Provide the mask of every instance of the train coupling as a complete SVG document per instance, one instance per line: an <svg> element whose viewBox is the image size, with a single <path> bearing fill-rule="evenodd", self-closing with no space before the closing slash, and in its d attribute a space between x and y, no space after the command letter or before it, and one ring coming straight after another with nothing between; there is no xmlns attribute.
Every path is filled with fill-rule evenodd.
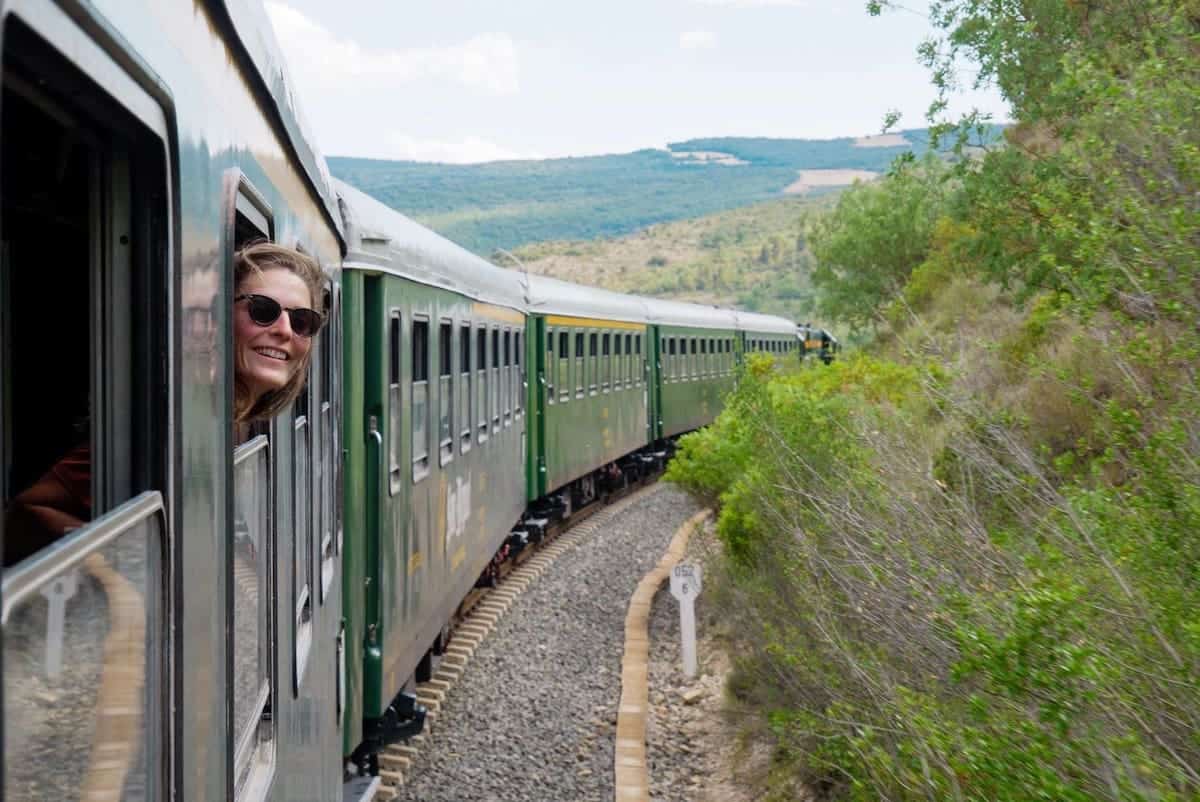
<svg viewBox="0 0 1200 802"><path fill-rule="evenodd" d="M414 693L400 692L380 717L365 719L363 741L351 756L361 775L378 775L378 753L388 746L406 741L422 732L427 714L426 708L418 702Z"/></svg>

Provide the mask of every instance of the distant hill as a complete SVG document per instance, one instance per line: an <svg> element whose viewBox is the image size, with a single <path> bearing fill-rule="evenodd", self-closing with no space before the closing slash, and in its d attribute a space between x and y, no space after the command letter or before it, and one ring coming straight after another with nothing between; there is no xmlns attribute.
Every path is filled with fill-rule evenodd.
<svg viewBox="0 0 1200 802"><path fill-rule="evenodd" d="M661 222L692 218L781 196L787 191L816 195L850 183L854 177L882 173L899 154L912 150L919 155L928 147L924 130L912 130L889 136L822 140L747 138L712 138L670 143L665 150L644 150L618 155L457 165L334 157L328 159L333 174L481 255L545 240L581 240L624 235Z"/></svg>

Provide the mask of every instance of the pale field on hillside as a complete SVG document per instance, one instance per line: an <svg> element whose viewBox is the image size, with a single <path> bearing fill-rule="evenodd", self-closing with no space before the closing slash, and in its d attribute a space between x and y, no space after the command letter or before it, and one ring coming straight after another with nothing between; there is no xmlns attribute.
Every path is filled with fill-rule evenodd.
<svg viewBox="0 0 1200 802"><path fill-rule="evenodd" d="M857 181L869 182L877 179L881 175L873 171L853 169L820 169L816 170L801 170L797 180L784 189L784 193L797 195L804 194L814 189L822 188L850 186Z"/></svg>

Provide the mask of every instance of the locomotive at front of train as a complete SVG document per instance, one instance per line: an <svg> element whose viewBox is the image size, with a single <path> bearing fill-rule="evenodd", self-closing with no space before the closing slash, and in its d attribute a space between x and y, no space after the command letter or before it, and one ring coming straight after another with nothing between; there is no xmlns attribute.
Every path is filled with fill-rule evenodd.
<svg viewBox="0 0 1200 802"><path fill-rule="evenodd" d="M458 605L487 570L525 510L525 454L527 433L525 293L522 274L500 269L426 229L348 185L336 182L350 246L345 262L346 543L345 600L348 642L356 645L347 657L347 717L343 753L364 777L379 772L378 752L420 731L423 716L411 693L431 673Z"/></svg>
<svg viewBox="0 0 1200 802"><path fill-rule="evenodd" d="M4 672L3 799L272 800L330 800L342 795L338 661L342 590L338 530L340 221L325 165L305 132L263 7L242 2L16 0L3 3L2 184L3 279L0 283L0 448L4 502L3 653ZM233 254L242 244L260 237L306 251L323 268L328 325L313 339L310 380L293 407L237 437L233 419ZM39 530L15 515L40 477L67 483L77 524Z"/></svg>

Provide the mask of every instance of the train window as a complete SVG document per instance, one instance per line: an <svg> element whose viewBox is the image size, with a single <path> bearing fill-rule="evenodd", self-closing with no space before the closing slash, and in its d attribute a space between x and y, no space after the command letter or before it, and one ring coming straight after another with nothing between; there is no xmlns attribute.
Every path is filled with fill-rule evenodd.
<svg viewBox="0 0 1200 802"><path fill-rule="evenodd" d="M476 329L477 401L477 442L485 442L488 438L488 368L487 345L488 341L486 325L481 325Z"/></svg>
<svg viewBox="0 0 1200 802"><path fill-rule="evenodd" d="M443 465L452 460L454 451L453 443L454 439L453 416L454 407L453 386L453 321L443 320L439 327L439 449L439 465Z"/></svg>
<svg viewBox="0 0 1200 802"><path fill-rule="evenodd" d="M701 338L699 343L700 347L699 368L698 372L700 376L707 376L708 372L708 364L707 341L705 338Z"/></svg>
<svg viewBox="0 0 1200 802"><path fill-rule="evenodd" d="M9 6L4 17L0 208L0 508L4 514L3 633L3 799L118 798L124 787L138 788L149 798L164 798L171 751L165 658L169 652L168 535L162 494L172 451L166 431L170 360L167 280L171 275L166 124L159 106L60 12L40 15L58 50L27 28ZM209 280L184 303L183 348L212 386L222 300L216 253L192 268ZM47 768L51 756L70 753L77 768L67 774ZM25 559L56 542L60 548L35 560Z"/></svg>
<svg viewBox="0 0 1200 802"><path fill-rule="evenodd" d="M644 363L641 355L642 337L640 333L634 337L636 358L635 363L635 383L638 387L642 384L644 373Z"/></svg>
<svg viewBox="0 0 1200 802"><path fill-rule="evenodd" d="M594 395L597 393L598 387L599 362L598 333L593 332L589 334L588 343L588 386L589 394Z"/></svg>
<svg viewBox="0 0 1200 802"><path fill-rule="evenodd" d="M512 365L512 334L511 330L505 330L502 337L503 347L503 408L504 426L511 425L513 388L515 384Z"/></svg>
<svg viewBox="0 0 1200 802"><path fill-rule="evenodd" d="M429 417L430 413L429 384L429 321L424 319L415 319L413 323L411 344L412 364L412 397L411 401L412 427L412 478L414 483L424 478L429 470Z"/></svg>
<svg viewBox="0 0 1200 802"><path fill-rule="evenodd" d="M472 331L470 323L460 324L460 337L459 341L460 363L459 399L460 403L459 417L460 423L460 453L465 453L470 450L470 446L472 427L472 364L471 359Z"/></svg>
<svg viewBox="0 0 1200 802"><path fill-rule="evenodd" d="M575 388L576 398L581 398L584 394L586 383L586 368L584 345L584 333L576 331L575 336L574 351L575 361Z"/></svg>
<svg viewBox="0 0 1200 802"><path fill-rule="evenodd" d="M628 333L625 337L625 343L624 347L626 356L627 369L626 386L631 387L636 386L637 382L636 361L633 350L633 335Z"/></svg>
<svg viewBox="0 0 1200 802"><path fill-rule="evenodd" d="M521 345L522 337L521 332L514 332L514 399L513 404L515 416L520 419L523 409L523 397L525 389L525 379L523 367L523 354Z"/></svg>
<svg viewBox="0 0 1200 802"><path fill-rule="evenodd" d="M491 424L493 432L498 431L500 427L501 417L500 413L501 405L500 397L503 391L500 372L500 332L498 327L493 327L491 333L491 371L490 375L491 385Z"/></svg>
<svg viewBox="0 0 1200 802"><path fill-rule="evenodd" d="M571 393L569 372L570 368L570 357L569 348L570 342L569 333L561 330L558 334L558 361L554 367L558 372L556 381L559 388L559 400L565 402L570 400Z"/></svg>
<svg viewBox="0 0 1200 802"><path fill-rule="evenodd" d="M622 348L623 336L619 333L613 335L613 353L614 357L613 384L613 389L618 390L623 388L626 374L624 354Z"/></svg>
<svg viewBox="0 0 1200 802"><path fill-rule="evenodd" d="M611 335L606 332L601 336L602 348L601 353L602 357L601 364L601 390L606 393L609 392L612 375L611 342Z"/></svg>
<svg viewBox="0 0 1200 802"><path fill-rule="evenodd" d="M234 456L234 489L235 511L232 549L234 614L233 641L233 713L235 744L235 783L238 788L245 784L259 749L268 745L271 738L270 708L272 688L272 613L274 544L269 440L266 435L260 435L238 448Z"/></svg>
<svg viewBox="0 0 1200 802"><path fill-rule="evenodd" d="M311 645L312 633L312 591L313 547L311 464L311 428L309 421L311 383L301 391L293 405L292 489L293 511L293 600L295 615L294 643L295 647L295 693L299 692Z"/></svg>

